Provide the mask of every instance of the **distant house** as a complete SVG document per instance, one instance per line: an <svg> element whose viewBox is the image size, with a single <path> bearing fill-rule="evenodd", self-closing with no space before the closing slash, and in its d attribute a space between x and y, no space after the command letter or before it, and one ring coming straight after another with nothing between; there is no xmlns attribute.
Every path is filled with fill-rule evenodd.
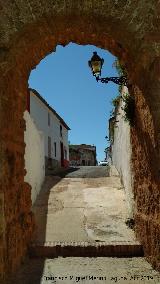
<svg viewBox="0 0 160 284"><path fill-rule="evenodd" d="M69 164L69 157L68 134L68 130L71 130L65 122L58 114L44 99L37 91L33 89L29 89L28 106L28 110L33 120L39 131L43 132L44 136L45 150L45 168L67 167Z"/></svg>
<svg viewBox="0 0 160 284"><path fill-rule="evenodd" d="M79 144L81 145L69 145L69 155L70 165L73 166L94 166L97 164L96 155L96 146L89 145L83 144Z"/></svg>

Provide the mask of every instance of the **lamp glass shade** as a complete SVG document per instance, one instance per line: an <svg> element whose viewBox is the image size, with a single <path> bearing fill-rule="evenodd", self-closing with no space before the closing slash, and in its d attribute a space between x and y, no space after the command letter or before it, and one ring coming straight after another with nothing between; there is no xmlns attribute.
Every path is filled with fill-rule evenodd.
<svg viewBox="0 0 160 284"><path fill-rule="evenodd" d="M93 52L93 55L90 61L88 62L93 74L93 75L97 77L101 75L101 71L104 60L99 57L97 53L98 52Z"/></svg>
<svg viewBox="0 0 160 284"><path fill-rule="evenodd" d="M93 61L92 64L92 72L95 77L96 75L96 77L101 75L101 61Z"/></svg>

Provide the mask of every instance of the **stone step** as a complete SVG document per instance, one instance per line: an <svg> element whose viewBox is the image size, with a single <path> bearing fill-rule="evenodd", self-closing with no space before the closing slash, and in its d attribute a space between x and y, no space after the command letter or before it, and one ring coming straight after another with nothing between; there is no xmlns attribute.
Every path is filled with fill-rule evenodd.
<svg viewBox="0 0 160 284"><path fill-rule="evenodd" d="M111 244L112 243L102 242L93 243L85 242L48 242L44 243L32 243L29 249L30 258L31 257L42 257L53 258L61 256L64 257L140 257L144 256L143 249L142 245L138 242L130 243L132 242L118 242Z"/></svg>

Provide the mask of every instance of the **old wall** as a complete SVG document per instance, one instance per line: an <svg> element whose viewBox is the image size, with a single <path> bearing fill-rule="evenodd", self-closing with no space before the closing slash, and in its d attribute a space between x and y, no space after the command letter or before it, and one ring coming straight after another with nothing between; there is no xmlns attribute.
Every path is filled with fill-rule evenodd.
<svg viewBox="0 0 160 284"><path fill-rule="evenodd" d="M136 120L135 127L131 130L133 163L135 172L134 191L136 214L136 232L145 249L145 253L155 267L160 269L159 251L160 247L159 241L160 229L160 208L159 204L160 196L159 186L160 182L160 139L159 135L160 131L160 38L160 2L155 0L125 1L109 0L105 1L101 0L77 0L55 1L49 0L43 1L33 0L23 1L12 0L4 1L0 0L0 7L0 120L0 160L1 164L0 179L0 215L3 221L0 230L0 275L3 276L16 270L27 251L27 247L31 240L34 227L34 219L31 210L31 188L24 180L25 173L24 166L24 155L25 149L24 138L25 122L22 116L25 110L28 90L28 78L31 70L48 54L56 49L56 45L60 43L64 46L70 42L81 44L91 44L108 50L118 57L125 66L131 83L129 90L132 95L136 97Z"/></svg>
<svg viewBox="0 0 160 284"><path fill-rule="evenodd" d="M134 187L133 185L134 192L135 210L136 232L137 237L140 239L142 244L143 244L145 253L149 261L151 261L154 267L160 270L160 202L160 183L159 150L157 153L157 149L159 142L159 136L154 137L154 133L153 130L155 127L153 119L146 101L141 94L140 89L135 90L136 107L135 122L135 126L131 128L132 156L132 162L134 170ZM153 86L153 92L156 92L156 90Z"/></svg>
<svg viewBox="0 0 160 284"><path fill-rule="evenodd" d="M31 195L32 205L33 205L40 190L45 177L45 161L44 140L44 136L42 132L38 131L30 115L26 110L24 113L24 118L26 122L26 130L24 134L24 141L26 145L25 150L25 156L24 154L25 161L26 177L25 175L24 181L28 183L31 187Z"/></svg>
<svg viewBox="0 0 160 284"><path fill-rule="evenodd" d="M117 110L116 119L117 122L114 125L114 141L112 147L112 162L114 166L115 166L119 173L126 193L126 198L128 209L128 218L132 218L134 214L134 210L133 187L132 181L133 177L133 171L131 161L131 157L132 153L130 137L130 127L129 123L124 120L124 112L122 108L124 107L124 101L121 99ZM127 87L123 87L122 95L128 92Z"/></svg>

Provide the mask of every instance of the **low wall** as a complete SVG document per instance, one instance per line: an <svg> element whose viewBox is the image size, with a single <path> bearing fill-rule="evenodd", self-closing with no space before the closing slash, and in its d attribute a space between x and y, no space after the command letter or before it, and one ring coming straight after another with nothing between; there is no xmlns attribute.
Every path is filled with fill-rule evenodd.
<svg viewBox="0 0 160 284"><path fill-rule="evenodd" d="M119 106L117 110L116 121L114 129L114 142L112 146L112 162L118 171L120 175L122 183L123 183L126 194L127 204L128 208L129 218L133 218L134 210L134 201L133 196L132 185L133 175L131 167L131 152L130 131L130 127L128 123L124 119L124 112L122 109L124 105L124 103L122 99L121 98ZM127 92L127 88L125 86L122 93Z"/></svg>
<svg viewBox="0 0 160 284"><path fill-rule="evenodd" d="M44 137L42 132L38 131L30 115L27 111L25 111L24 116L24 118L26 122L26 130L24 133L24 140L26 145L25 150L25 168L27 172L25 177L24 180L31 185L32 189L31 194L32 204L34 203L43 183L45 175L45 156L44 141Z"/></svg>

